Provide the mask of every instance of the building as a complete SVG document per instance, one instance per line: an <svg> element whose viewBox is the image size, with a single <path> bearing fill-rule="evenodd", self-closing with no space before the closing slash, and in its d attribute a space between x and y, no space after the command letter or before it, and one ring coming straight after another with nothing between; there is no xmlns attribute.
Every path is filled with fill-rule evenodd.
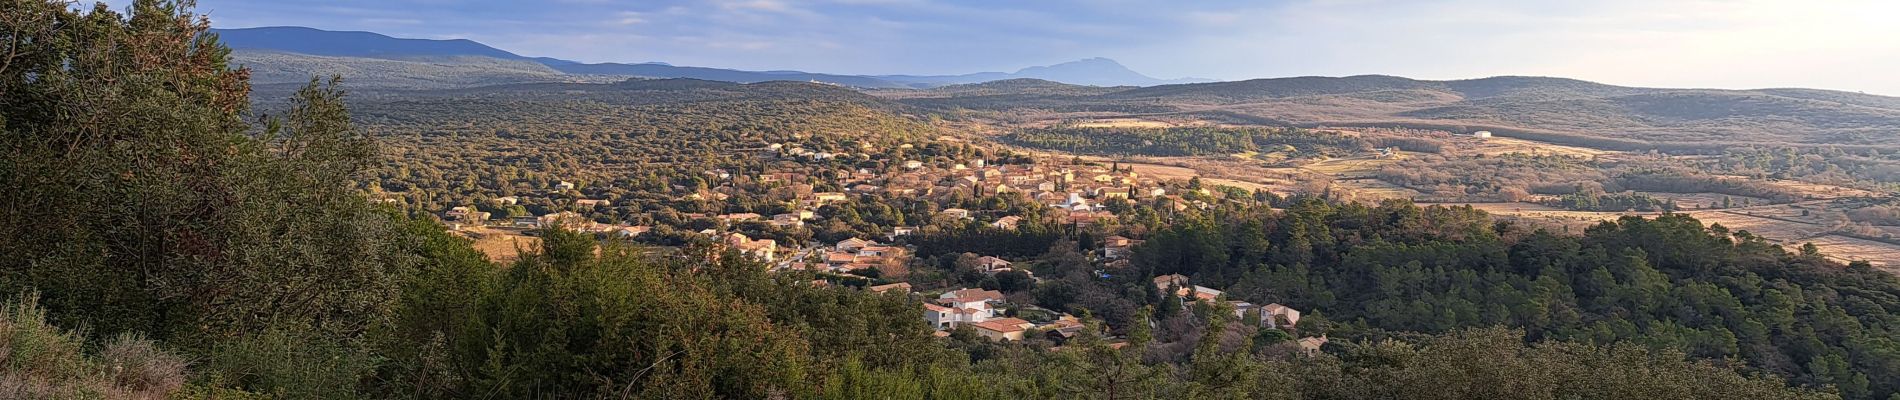
<svg viewBox="0 0 1900 400"><path fill-rule="evenodd" d="M726 239L726 244L743 253L767 261L776 261L776 254L778 247L776 241L771 239L759 239L755 240L739 233L730 233Z"/></svg>
<svg viewBox="0 0 1900 400"><path fill-rule="evenodd" d="M622 227L615 232L616 235L623 238L628 238L637 237L652 230L650 226L630 226L628 227Z"/></svg>
<svg viewBox="0 0 1900 400"><path fill-rule="evenodd" d="M945 215L960 219L966 219L970 218L970 211L959 208L942 209L941 213Z"/></svg>
<svg viewBox="0 0 1900 400"><path fill-rule="evenodd" d="M1274 303L1261 307L1261 323L1267 327L1276 328L1290 328L1296 326L1300 318L1301 313L1297 310L1277 303Z"/></svg>
<svg viewBox="0 0 1900 400"><path fill-rule="evenodd" d="M999 318L970 324L978 334L993 341L1017 341L1022 340L1027 329L1035 325L1027 321L1016 318Z"/></svg>
<svg viewBox="0 0 1900 400"><path fill-rule="evenodd" d="M1303 353L1310 355L1317 355L1320 351L1323 345L1329 342L1328 338L1324 336L1318 337L1311 337L1299 339L1297 342Z"/></svg>
<svg viewBox="0 0 1900 400"><path fill-rule="evenodd" d="M848 200L846 194L839 192L819 192L813 194L815 200L822 203L837 202L842 202Z"/></svg>
<svg viewBox="0 0 1900 400"><path fill-rule="evenodd" d="M925 318L935 329L950 329L960 325L980 323L988 320L994 316L994 312L985 304L975 308L969 308L946 306L928 303L924 303Z"/></svg>
<svg viewBox="0 0 1900 400"><path fill-rule="evenodd" d="M978 265L986 272L993 272L1010 269L1012 263L1003 259L992 256L984 256L978 258L977 261Z"/></svg>
<svg viewBox="0 0 1900 400"><path fill-rule="evenodd" d="M1189 287L1189 278L1180 274L1171 274L1154 277L1152 281L1157 290L1165 293L1170 287L1177 288L1185 288Z"/></svg>
<svg viewBox="0 0 1900 400"><path fill-rule="evenodd" d="M1023 218L1016 216L1005 216L990 224L991 227L999 229L1012 230L1016 230Z"/></svg>
<svg viewBox="0 0 1900 400"><path fill-rule="evenodd" d="M837 251L844 252L855 253L868 246L876 245L876 242L857 238L851 238L839 242L834 246Z"/></svg>
<svg viewBox="0 0 1900 400"><path fill-rule="evenodd" d="M1103 257L1109 259L1122 259L1132 256L1132 248L1142 243L1142 241L1131 239L1117 235L1105 238L1103 244Z"/></svg>
<svg viewBox="0 0 1900 400"><path fill-rule="evenodd" d="M1471 134L1475 138L1488 138L1492 137L1492 133L1489 131L1479 130L1481 131L1476 131Z"/></svg>
<svg viewBox="0 0 1900 400"><path fill-rule="evenodd" d="M994 302L1000 302L1004 300L1004 296L1000 291L977 289L959 289L944 293L938 297L938 302L966 303L971 301Z"/></svg>
<svg viewBox="0 0 1900 400"><path fill-rule="evenodd" d="M733 213L729 214L721 215L717 218L730 222L738 222L759 220L763 217L759 214L753 213Z"/></svg>
<svg viewBox="0 0 1900 400"><path fill-rule="evenodd" d="M1212 301L1217 299L1225 293L1222 291L1197 285L1192 287L1192 291L1190 294L1195 301Z"/></svg>
<svg viewBox="0 0 1900 400"><path fill-rule="evenodd" d="M894 291L900 293L911 293L912 287L909 283L903 282L889 284L872 286L866 288L866 290L876 293L884 293Z"/></svg>

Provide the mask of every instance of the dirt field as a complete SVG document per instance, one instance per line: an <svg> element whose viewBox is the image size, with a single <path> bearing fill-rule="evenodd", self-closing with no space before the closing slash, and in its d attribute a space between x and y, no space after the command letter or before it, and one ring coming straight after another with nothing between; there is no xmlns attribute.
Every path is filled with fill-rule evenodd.
<svg viewBox="0 0 1900 400"><path fill-rule="evenodd" d="M1299 168L1307 171L1338 176L1347 175L1366 175L1375 173L1382 167L1394 162L1397 158L1380 159L1369 157L1352 157L1331 159L1300 166Z"/></svg>
<svg viewBox="0 0 1900 400"><path fill-rule="evenodd" d="M1893 273L1900 273L1900 246L1881 242L1835 235L1825 235L1800 241L1804 243L1814 243L1827 257L1844 263L1859 260L1865 260L1879 269ZM1792 244L1788 247L1798 246L1800 244Z"/></svg>
<svg viewBox="0 0 1900 400"><path fill-rule="evenodd" d="M1725 175L1721 177L1733 179L1748 180L1764 183L1768 185L1804 194L1811 199L1830 199L1842 197L1873 196L1880 196L1880 193L1867 190L1831 185L1820 184L1789 180L1757 179L1743 176Z"/></svg>
<svg viewBox="0 0 1900 400"><path fill-rule="evenodd" d="M1468 149L1461 148L1460 150L1474 152L1478 154L1493 155L1513 153L1520 153L1540 155L1557 155L1586 158L1615 153L1611 151L1590 148L1569 146L1520 139L1500 137L1492 137L1484 139L1470 139L1480 142Z"/></svg>
<svg viewBox="0 0 1900 400"><path fill-rule="evenodd" d="M1764 210L1750 209L1745 212L1738 210L1706 211L1688 213L1707 225L1720 224L1732 231L1746 230L1755 235L1781 243L1797 245L1807 238L1827 232L1826 227L1814 224L1784 219L1776 219L1774 213L1758 212Z"/></svg>
<svg viewBox="0 0 1900 400"><path fill-rule="evenodd" d="M1355 179L1351 180L1341 180L1333 182L1334 188L1348 191L1356 195L1361 201L1375 201L1387 199L1413 199L1423 194L1412 189L1392 184L1383 180L1371 179Z"/></svg>
<svg viewBox="0 0 1900 400"><path fill-rule="evenodd" d="M1173 127L1177 125L1166 122L1149 120L1136 118L1108 118L1087 121L1072 124L1072 126L1083 128L1162 128Z"/></svg>
<svg viewBox="0 0 1900 400"><path fill-rule="evenodd" d="M462 230L457 232L474 240L473 246L477 250L487 255L490 260L499 263L510 263L519 258L518 250L526 249L539 244L541 238L519 235L519 231L481 227L476 227Z"/></svg>
<svg viewBox="0 0 1900 400"><path fill-rule="evenodd" d="M1419 203L1420 205L1469 206L1501 218L1532 226L1570 232L1581 232L1581 229L1605 221L1612 221L1627 215L1635 215L1653 217L1654 213L1570 211L1532 203Z"/></svg>

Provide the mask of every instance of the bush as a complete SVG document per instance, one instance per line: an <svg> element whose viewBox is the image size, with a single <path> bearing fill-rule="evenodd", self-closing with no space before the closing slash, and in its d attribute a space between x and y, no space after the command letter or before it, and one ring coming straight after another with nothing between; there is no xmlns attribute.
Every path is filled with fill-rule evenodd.
<svg viewBox="0 0 1900 400"><path fill-rule="evenodd" d="M76 332L63 330L46 322L46 311L39 306L37 295L28 295L0 306L0 398L71 398L150 399L165 398L184 384L186 363L183 358L160 349L152 342L136 335L122 333L104 346L96 357L90 357L84 352L85 344L84 336Z"/></svg>

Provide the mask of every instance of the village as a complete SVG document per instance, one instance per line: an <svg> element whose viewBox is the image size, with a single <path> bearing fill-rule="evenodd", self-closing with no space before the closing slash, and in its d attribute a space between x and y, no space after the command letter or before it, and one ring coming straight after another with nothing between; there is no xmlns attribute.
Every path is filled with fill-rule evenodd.
<svg viewBox="0 0 1900 400"><path fill-rule="evenodd" d="M725 201L750 189L788 196L784 212L687 213L681 216L702 229L602 222L584 212L613 206L611 199L565 198L571 208L546 214L499 219L473 205L453 207L439 214L451 231L474 237L495 232L526 232L557 227L597 234L604 240L639 241L650 238L656 230L681 231L683 235L762 262L772 271L806 271L820 276L811 284L848 286L872 292L907 296L920 303L919 316L945 338L957 329L969 329L981 337L1000 342L1040 338L1059 345L1087 327L1077 316L1050 310L1018 296L1014 301L999 290L961 287L922 288L903 280L913 268L925 267L914 256L917 246L905 244L909 237L922 231L962 226L997 231L1014 231L1033 223L1104 235L1088 258L1102 278L1129 269L1130 259L1142 241L1114 233L1122 216L1138 202L1166 212L1209 208L1228 187L1201 187L1199 180L1161 179L1140 174L1133 168L1047 156L996 164L984 159L895 162L887 169L768 171L747 176L722 169L703 171L708 188L683 196L685 201ZM869 235L855 235L834 241L809 240L801 242L764 237L787 231L805 231L827 222L828 211L861 196L879 199L910 199L931 204L955 205L973 199L1008 197L1027 205L1020 214L997 209L937 208L926 224L891 226ZM1258 305L1229 297L1217 289L1192 284L1189 277L1176 274L1153 277L1154 289L1183 304L1222 305L1243 321L1257 321L1257 328L1294 331L1302 312L1279 304ZM976 270L992 281L1001 275L1027 278L1031 287L1041 280L1028 262L993 255L964 253L975 260ZM773 143L767 157L821 165L842 155ZM496 260L505 260L534 240L528 236L508 234L512 245L485 247ZM489 207L507 207L525 201L521 196L491 198ZM1325 337L1306 337L1295 342L1306 351L1317 351ZM578 183L560 181L549 195L580 192ZM816 191L815 176L836 177L823 184L841 191Z"/></svg>

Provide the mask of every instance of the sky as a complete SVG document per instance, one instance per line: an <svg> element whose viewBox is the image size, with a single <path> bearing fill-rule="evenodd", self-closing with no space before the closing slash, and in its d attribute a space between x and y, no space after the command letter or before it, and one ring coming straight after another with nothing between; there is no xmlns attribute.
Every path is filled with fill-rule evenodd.
<svg viewBox="0 0 1900 400"><path fill-rule="evenodd" d="M1811 87L1900 96L1900 0L1253 0L701 0L199 0L198 11L209 15L215 27L302 26L334 30L361 30L412 38L467 38L527 56L546 56L589 62L664 62L679 65L857 74L954 74L1015 69L1106 56L1147 75L1163 78L1194 77L1229 80L1294 76L1382 74L1424 79L1459 79L1506 75L1560 76L1630 86L1717 88Z"/></svg>

